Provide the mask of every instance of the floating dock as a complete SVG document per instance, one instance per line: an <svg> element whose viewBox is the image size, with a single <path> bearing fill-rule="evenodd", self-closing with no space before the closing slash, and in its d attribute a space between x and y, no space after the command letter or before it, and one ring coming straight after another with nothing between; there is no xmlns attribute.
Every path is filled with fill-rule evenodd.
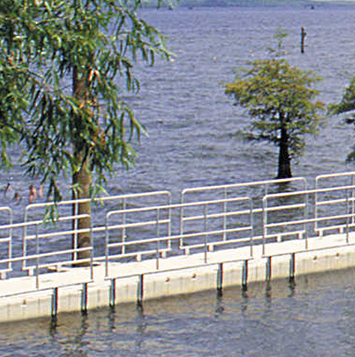
<svg viewBox="0 0 355 357"><path fill-rule="evenodd" d="M48 316L56 317L60 312L85 311L96 308L126 303L142 304L147 300L214 289L220 291L229 286L240 286L245 289L249 283L267 281L274 279L294 279L301 275L355 267L355 235L354 172L319 176L310 190L303 178L263 181L251 183L197 188L183 190L179 204L172 204L169 192L164 191L109 197L102 199L91 228L92 244L86 249L91 253L86 267L73 267L79 248L66 246L70 238L81 232L71 224L82 217L68 212L73 205L82 201L62 201L56 225L44 224L39 218L52 203L33 204L26 207L25 220L13 223L11 208L5 207L0 228L3 254L0 260L0 322L4 322Z"/></svg>

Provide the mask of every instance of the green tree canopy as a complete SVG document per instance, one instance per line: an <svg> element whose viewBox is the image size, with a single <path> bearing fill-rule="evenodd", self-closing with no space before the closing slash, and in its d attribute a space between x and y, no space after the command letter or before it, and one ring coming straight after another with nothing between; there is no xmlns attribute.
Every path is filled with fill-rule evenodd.
<svg viewBox="0 0 355 357"><path fill-rule="evenodd" d="M351 81L347 87L346 87L342 97L339 103L334 103L329 105L329 112L332 114L345 114L349 112L350 116L346 118L346 123L355 125L355 76L349 80ZM352 148L352 150L347 157L347 161L355 161L355 144Z"/></svg>
<svg viewBox="0 0 355 357"><path fill-rule="evenodd" d="M139 55L147 64L153 64L156 53L168 57L163 36L159 31L137 16L137 12L143 1L137 0L114 1L110 0L8 0L8 12L3 15L8 22L5 26L7 31L7 38L2 37L4 46L18 64L28 64L26 70L29 77L26 89L29 93L27 111L32 136L27 135L28 159L26 165L30 174L50 182L50 191L56 200L61 197L57 184L58 175L69 173L76 174L87 159L89 163L89 171L95 173L96 184L99 188L105 180L105 174L114 169L114 163L120 162L127 167L133 163L134 151L129 143L135 134L137 138L144 129L133 113L128 103L121 99L122 91L127 90L134 91L139 88L139 83L133 74L134 63Z"/></svg>
<svg viewBox="0 0 355 357"><path fill-rule="evenodd" d="M278 178L292 177L291 166L291 160L300 156L304 150L306 134L316 135L321 121L319 111L323 109L324 105L321 101L314 101L319 92L311 86L321 79L310 71L305 71L290 65L286 59L281 57L282 38L286 35L282 33L277 36L278 40L278 49L272 52L271 58L248 62L248 67L241 70L236 77L234 82L225 84L225 94L235 97L235 104L247 109L248 113L252 118L249 129L251 139L268 141L278 146L279 150Z"/></svg>
<svg viewBox="0 0 355 357"><path fill-rule="evenodd" d="M0 99L1 107L0 140L4 149L9 141L24 139L27 150L27 160L24 164L29 174L49 183L48 194L56 200L62 199L57 179L62 175L72 176L73 198L88 198L103 187L107 174L114 171L116 162L128 167L133 163L134 151L131 145L132 138L138 138L145 129L135 116L129 104L122 99L122 92L139 90L139 83L133 72L135 60L141 60L149 65L153 65L156 56L169 57L164 36L154 27L150 25L139 15L143 0L2 0L0 11ZM78 214L90 214L89 204L80 204ZM84 219L79 222L79 229L89 227L89 221ZM161 4L164 0L158 0L157 5Z"/></svg>

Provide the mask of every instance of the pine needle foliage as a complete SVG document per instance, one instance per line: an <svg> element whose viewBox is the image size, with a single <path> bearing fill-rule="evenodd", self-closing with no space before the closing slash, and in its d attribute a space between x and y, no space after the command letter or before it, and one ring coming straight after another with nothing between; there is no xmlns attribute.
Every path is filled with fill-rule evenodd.
<svg viewBox="0 0 355 357"><path fill-rule="evenodd" d="M234 82L224 84L226 94L234 97L235 104L245 108L252 119L248 128L249 136L255 140L263 140L274 144L279 147L279 161L277 177L281 178L292 177L291 160L300 157L305 147L305 136L314 135L318 132L322 120L320 113L324 108L324 103L315 99L319 93L313 86L321 79L311 71L305 71L291 65L283 56L282 39L287 35L280 30L275 36L278 43L276 49L270 49L270 58L248 62L248 67L242 68L237 75Z"/></svg>
<svg viewBox="0 0 355 357"><path fill-rule="evenodd" d="M27 159L24 164L29 174L49 184L48 195L59 201L62 197L57 180L62 175L74 176L86 165L88 175L93 174L94 182L90 182L90 195L103 188L108 173L114 173L116 162L127 168L133 165L135 154L131 140L138 139L145 129L121 94L127 91L135 92L139 90L139 81L134 74L134 63L139 60L153 66L156 56L169 57L164 36L139 15L143 0L2 0L0 11L0 139L2 143L3 162L7 162L6 143L23 139L26 145ZM73 182L73 188L79 183ZM158 0L157 5L163 4Z"/></svg>
<svg viewBox="0 0 355 357"><path fill-rule="evenodd" d="M351 81L347 87L346 87L342 97L339 103L334 103L329 105L329 110L330 114L350 114L345 121L346 123L355 126L355 76L349 80ZM347 157L347 162L355 161L355 144Z"/></svg>

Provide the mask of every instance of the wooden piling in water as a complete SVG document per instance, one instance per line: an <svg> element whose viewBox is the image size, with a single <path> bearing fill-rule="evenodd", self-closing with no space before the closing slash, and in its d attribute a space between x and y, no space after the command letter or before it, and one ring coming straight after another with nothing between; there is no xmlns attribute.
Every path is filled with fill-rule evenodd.
<svg viewBox="0 0 355 357"><path fill-rule="evenodd" d="M302 26L301 29L301 53L304 53L305 51L305 38L307 34L305 30L305 27Z"/></svg>

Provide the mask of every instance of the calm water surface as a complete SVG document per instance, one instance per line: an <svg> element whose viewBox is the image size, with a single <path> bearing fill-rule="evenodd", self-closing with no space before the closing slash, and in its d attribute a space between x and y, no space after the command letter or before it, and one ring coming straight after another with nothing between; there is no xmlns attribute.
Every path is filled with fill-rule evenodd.
<svg viewBox="0 0 355 357"><path fill-rule="evenodd" d="M263 144L253 144L243 141L240 132L248 122L248 118L223 92L220 81L233 81L235 66L245 66L246 61L265 56L265 47L272 45L272 37L280 26L290 35L285 41L289 61L302 68L316 70L324 79L319 85L322 100L327 103L340 100L344 86L348 83L347 75L355 70L355 33L354 8L327 9L318 7L313 11L302 8L236 8L157 10L144 10L147 21L153 23L168 36L168 43L174 54L173 61L166 63L158 60L155 68L140 67L138 71L143 89L136 98L128 98L136 109L137 115L146 126L149 133L137 148L138 156L136 169L127 172L117 169L117 176L110 178L108 190L110 194L166 189L172 192L176 201L179 191L187 187L242 182L271 178L275 176L277 161L277 149ZM0 326L0 356L262 356L351 356L355 354L355 296L354 271L336 273L297 279L295 287L284 281L251 286L245 294L238 289L227 290L220 298L213 292L146 303L143 310L137 310L135 306L118 307L115 311L105 309L87 314L60 315L56 325L46 319ZM312 179L319 174L352 170L353 166L344 163L353 141L352 129L344 124L344 117L328 118L328 123L315 139L309 138L305 154L293 167L294 175ZM28 181L19 169L2 176L3 185L12 180L14 188L25 197L28 189ZM301 56L299 47L301 26L306 26L306 53Z"/></svg>
<svg viewBox="0 0 355 357"><path fill-rule="evenodd" d="M262 284L250 285L245 293L238 288L225 290L222 296L217 296L216 292L208 292L145 303L143 309L138 309L134 305L120 306L114 311L107 309L96 311L90 311L88 315L72 314L59 315L57 323L53 324L47 319L0 325L0 356L142 356L148 357L153 356L229 357L234 356L323 356L353 356L355 352L355 288L354 284L355 270L347 270L342 272L298 278L293 286L286 281L273 281L270 285Z"/></svg>

